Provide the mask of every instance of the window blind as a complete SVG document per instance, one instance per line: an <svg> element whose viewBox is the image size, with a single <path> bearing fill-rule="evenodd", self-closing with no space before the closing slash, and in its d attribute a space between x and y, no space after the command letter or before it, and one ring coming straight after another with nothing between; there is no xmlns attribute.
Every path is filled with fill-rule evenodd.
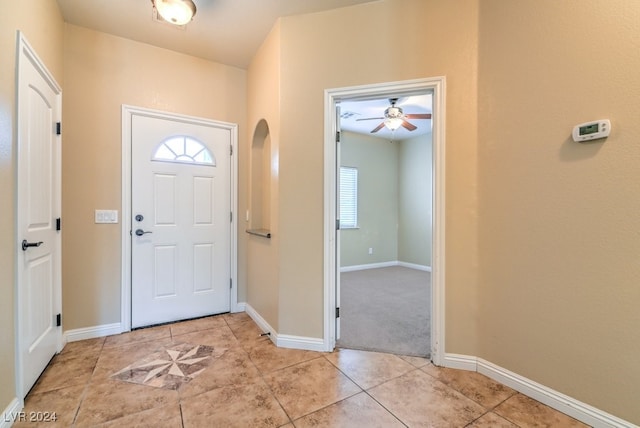
<svg viewBox="0 0 640 428"><path fill-rule="evenodd" d="M353 167L340 167L339 194L339 209L340 229L355 228L357 227L357 194L358 188L357 184L358 180L358 169Z"/></svg>

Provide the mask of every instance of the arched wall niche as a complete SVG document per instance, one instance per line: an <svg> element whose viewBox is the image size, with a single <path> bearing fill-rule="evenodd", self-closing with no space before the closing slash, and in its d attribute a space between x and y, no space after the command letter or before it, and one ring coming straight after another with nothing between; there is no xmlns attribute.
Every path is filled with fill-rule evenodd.
<svg viewBox="0 0 640 428"><path fill-rule="evenodd" d="M271 220L270 216L271 208L270 204L271 200L271 138L268 123L262 118L255 127L251 146L250 163L250 228L247 232L267 237L270 237L270 232Z"/></svg>

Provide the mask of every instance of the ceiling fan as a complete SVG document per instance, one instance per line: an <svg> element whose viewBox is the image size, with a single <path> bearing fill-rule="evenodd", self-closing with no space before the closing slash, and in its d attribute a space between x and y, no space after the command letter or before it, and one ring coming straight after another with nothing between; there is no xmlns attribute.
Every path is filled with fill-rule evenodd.
<svg viewBox="0 0 640 428"><path fill-rule="evenodd" d="M409 131L413 131L418 128L406 120L409 119L431 119L432 115L430 113L424 114L404 114L402 108L395 106L399 98L391 98L389 101L391 105L385 109L383 117L377 117L356 119L357 121L370 120L383 120L380 124L373 129L370 133L376 133L385 126L393 132L401 126Z"/></svg>

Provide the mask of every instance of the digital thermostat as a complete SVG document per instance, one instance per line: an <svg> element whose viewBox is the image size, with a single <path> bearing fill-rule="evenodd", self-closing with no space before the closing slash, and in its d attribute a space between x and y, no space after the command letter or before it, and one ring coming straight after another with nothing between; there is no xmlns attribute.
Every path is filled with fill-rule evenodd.
<svg viewBox="0 0 640 428"><path fill-rule="evenodd" d="M604 138L609 136L611 128L610 120L606 119L607 120L601 120L579 124L573 128L572 136L574 141L581 142Z"/></svg>

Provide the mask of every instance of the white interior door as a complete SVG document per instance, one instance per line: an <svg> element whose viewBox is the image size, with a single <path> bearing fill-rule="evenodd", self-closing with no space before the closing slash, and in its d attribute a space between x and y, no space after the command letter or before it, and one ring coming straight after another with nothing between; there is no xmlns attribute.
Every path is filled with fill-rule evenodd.
<svg viewBox="0 0 640 428"><path fill-rule="evenodd" d="M131 276L132 328L226 312L230 311L231 254L231 134L229 129L167 118L133 115L131 121L132 149L132 199L131 203L132 259Z"/></svg>
<svg viewBox="0 0 640 428"><path fill-rule="evenodd" d="M335 340L340 340L341 322L340 316L341 300L341 237L340 228L337 226L335 233L335 255L336 259L335 264L336 265L335 280L336 287L335 296L336 317L335 324ZM335 167L336 187L336 199L335 203L336 207L336 217L340 222L340 177L341 155L341 145L340 138L337 138L336 147L336 163ZM336 135L341 135L341 111L340 104L336 103L336 110L335 119L336 127Z"/></svg>
<svg viewBox="0 0 640 428"><path fill-rule="evenodd" d="M60 233L57 226L60 214L61 194L60 190L61 140L55 124L60 121L61 90L20 33L18 59L18 122L17 215L18 238L17 247L17 310L18 387L22 398L26 395L61 345L61 328L58 324L61 305L61 254Z"/></svg>

